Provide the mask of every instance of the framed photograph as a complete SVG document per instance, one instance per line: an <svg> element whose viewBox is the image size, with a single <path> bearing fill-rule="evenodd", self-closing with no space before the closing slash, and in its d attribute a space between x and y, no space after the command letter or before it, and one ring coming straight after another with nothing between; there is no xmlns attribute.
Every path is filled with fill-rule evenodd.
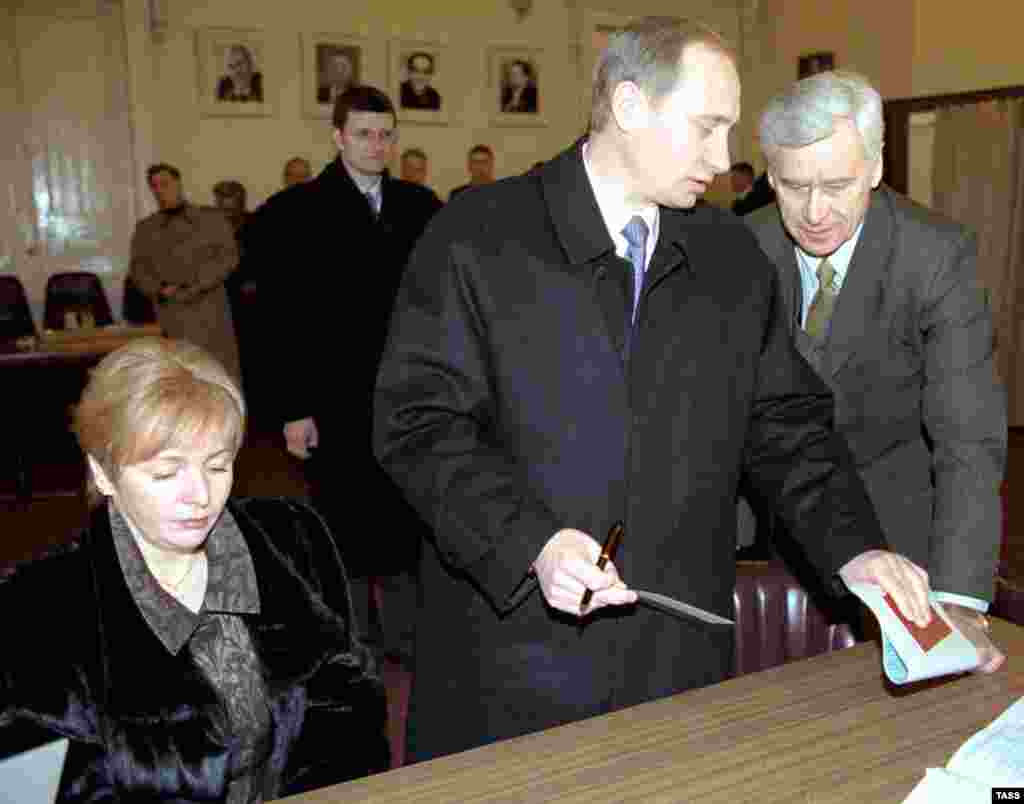
<svg viewBox="0 0 1024 804"><path fill-rule="evenodd" d="M223 29L200 29L197 33L197 46L200 108L205 116L269 116L275 113L276 88L275 77L267 70L269 51L265 32L253 30Z"/></svg>
<svg viewBox="0 0 1024 804"><path fill-rule="evenodd" d="M798 80L802 79L820 72L830 71L835 69L835 53L830 51L821 51L813 53L806 54L798 58Z"/></svg>
<svg viewBox="0 0 1024 804"><path fill-rule="evenodd" d="M407 122L446 125L449 120L450 99L446 98L450 76L448 70L446 48L441 43L410 40L392 40L389 47L389 90L396 107L399 120Z"/></svg>
<svg viewBox="0 0 1024 804"><path fill-rule="evenodd" d="M302 35L301 42L303 57L303 105L306 116L318 118L331 118L335 98L351 86L367 81L367 51L366 40L361 37L347 34L316 33Z"/></svg>
<svg viewBox="0 0 1024 804"><path fill-rule="evenodd" d="M521 126L541 126L547 124L544 114L542 51L536 49L513 47L492 47L488 52L488 93L492 124L500 125Z"/></svg>

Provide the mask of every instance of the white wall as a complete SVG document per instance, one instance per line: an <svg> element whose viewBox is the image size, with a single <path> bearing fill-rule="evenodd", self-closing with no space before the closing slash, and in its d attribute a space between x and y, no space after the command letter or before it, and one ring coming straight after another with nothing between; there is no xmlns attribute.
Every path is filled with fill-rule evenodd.
<svg viewBox="0 0 1024 804"><path fill-rule="evenodd" d="M293 0L287 3L241 0L180 0L171 4L165 41L154 46L160 95L156 108L156 152L159 158L180 165L195 200L208 201L210 188L219 179L236 178L248 186L254 204L279 187L282 164L292 155L304 155L318 170L335 155L329 120L306 118L303 109L303 58L300 36L304 31L348 33L364 37L367 60L364 81L388 89L387 42L396 38L436 41L447 47L444 90L445 104L451 103L451 122L446 126L402 123L400 148L419 146L431 156L431 183L441 194L465 180L465 153L474 143L485 142L495 148L499 176L519 172L556 152L575 132L575 106L563 100L576 98L569 62L568 14L562 5L542 4L521 24L503 2L481 2L468 9L464 3L442 0L432 3L430 18L409 18L394 3L343 4L321 0ZM279 78L275 93L276 115L268 118L222 118L201 116L197 100L196 31L205 27L233 27L266 31L268 48L264 73ZM542 128L491 129L484 105L487 88L486 47L491 44L520 45L543 49L542 100L548 125Z"/></svg>
<svg viewBox="0 0 1024 804"><path fill-rule="evenodd" d="M154 157L181 167L193 200L210 202L210 187L219 179L238 178L249 188L252 206L279 188L282 164L293 155L307 156L319 170L334 154L329 121L304 117L302 95L305 80L300 36L304 32L337 32L362 36L367 43L367 81L388 89L387 43L395 38L431 40L447 46L445 98L453 103L448 126L402 123L400 148L421 146L431 156L430 183L441 195L466 180L465 157L470 146L483 141L495 149L498 176L515 174L558 152L581 133L592 59L585 44L585 23L596 15L627 20L638 14L689 14L704 20L735 42L740 34L735 4L702 0L681 6L671 0L606 0L583 8L573 3L535 2L532 14L519 23L505 0L438 0L430 4L430 16L410 12L410 3L343 4L321 0L166 0L166 29L161 42L148 41L156 78L153 95L145 111L152 118ZM266 32L268 44L265 71L278 77L274 117L252 118L203 117L197 102L196 32L203 28L245 28ZM541 89L545 128L494 126L486 109L493 90L487 83L487 49L505 44L543 49ZM148 55L136 51L136 62Z"/></svg>
<svg viewBox="0 0 1024 804"><path fill-rule="evenodd" d="M1019 0L974 0L968 4L951 0L914 0L914 40L911 96L937 95L1024 84L1024 55L1021 44L1024 27L1024 3Z"/></svg>

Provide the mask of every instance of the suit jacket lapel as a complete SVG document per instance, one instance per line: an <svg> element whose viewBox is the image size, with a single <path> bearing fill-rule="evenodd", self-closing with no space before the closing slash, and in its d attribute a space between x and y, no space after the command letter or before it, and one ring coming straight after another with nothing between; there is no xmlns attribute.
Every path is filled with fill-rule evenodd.
<svg viewBox="0 0 1024 804"><path fill-rule="evenodd" d="M884 278L889 266L894 223L884 190L878 190L873 193L862 231L836 303L825 348L824 372L826 377L834 377L855 353L858 342L870 328L880 306Z"/></svg>
<svg viewBox="0 0 1024 804"><path fill-rule="evenodd" d="M787 234L777 212L773 224L758 231L761 246L776 267L779 280L780 295L786 308L786 316L792 333L799 338L801 333L808 339L800 324L803 305L802 282L797 262L794 243Z"/></svg>
<svg viewBox="0 0 1024 804"><path fill-rule="evenodd" d="M614 253L614 244L605 224L585 170L582 157L583 140L579 140L571 147L544 165L539 171L543 196L559 242L565 254L569 270L574 271L591 264L610 253Z"/></svg>

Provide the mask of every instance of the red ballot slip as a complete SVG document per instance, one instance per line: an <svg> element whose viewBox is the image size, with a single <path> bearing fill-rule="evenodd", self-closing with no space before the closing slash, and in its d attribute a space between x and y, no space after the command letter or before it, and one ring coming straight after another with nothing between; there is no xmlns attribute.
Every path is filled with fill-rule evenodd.
<svg viewBox="0 0 1024 804"><path fill-rule="evenodd" d="M890 596L886 594L882 597L896 617L902 622L911 636L925 653L930 650L953 631L937 612L933 610L931 620L927 626L922 628L904 616Z"/></svg>

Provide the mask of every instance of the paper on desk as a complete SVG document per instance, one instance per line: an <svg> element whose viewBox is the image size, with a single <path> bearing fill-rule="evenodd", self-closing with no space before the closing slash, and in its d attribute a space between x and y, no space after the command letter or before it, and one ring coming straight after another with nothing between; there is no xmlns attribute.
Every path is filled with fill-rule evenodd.
<svg viewBox="0 0 1024 804"><path fill-rule="evenodd" d="M991 724L968 739L955 753L944 769L928 768L925 776L905 800L905 804L990 804L992 787L1017 787L1024 785L1024 697L1013 704Z"/></svg>
<svg viewBox="0 0 1024 804"><path fill-rule="evenodd" d="M991 796L991 788L987 785L981 785L969 779L965 779L940 768L928 768L924 777L902 804L990 804Z"/></svg>
<svg viewBox="0 0 1024 804"><path fill-rule="evenodd" d="M946 615L939 601L932 597L932 622L923 630L902 616L895 604L878 586L871 584L852 584L850 588L871 610L878 621L882 637L883 667L887 676L893 683L902 684L933 677L972 670L980 664L980 658L973 644L966 639Z"/></svg>
<svg viewBox="0 0 1024 804"><path fill-rule="evenodd" d="M1024 786L1024 697L1010 706L990 725L967 740L955 754L947 765L947 769L959 775L981 780L993 786Z"/></svg>

